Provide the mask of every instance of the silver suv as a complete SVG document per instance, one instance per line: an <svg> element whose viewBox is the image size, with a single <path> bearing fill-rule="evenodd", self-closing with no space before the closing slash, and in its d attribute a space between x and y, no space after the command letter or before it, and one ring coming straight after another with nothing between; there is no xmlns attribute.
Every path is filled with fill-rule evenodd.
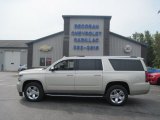
<svg viewBox="0 0 160 120"><path fill-rule="evenodd" d="M19 73L17 88L20 96L24 95L27 100L32 102L39 101L43 99L45 94L55 95L73 95L96 96L105 97L107 101L111 104L117 106L122 105L127 102L128 95L133 95L144 94L148 93L150 87L146 75L146 67L144 63L142 58L137 57L107 56L109 57L104 56L100 57L100 56L91 57L64 57L51 65L46 69L32 69L23 71Z"/></svg>

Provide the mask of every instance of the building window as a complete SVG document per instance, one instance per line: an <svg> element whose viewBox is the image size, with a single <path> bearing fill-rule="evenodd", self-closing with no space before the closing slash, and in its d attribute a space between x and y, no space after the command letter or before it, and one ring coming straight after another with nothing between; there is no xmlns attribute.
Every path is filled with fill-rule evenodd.
<svg viewBox="0 0 160 120"><path fill-rule="evenodd" d="M40 66L45 66L45 58L40 58Z"/></svg>
<svg viewBox="0 0 160 120"><path fill-rule="evenodd" d="M46 58L46 66L47 66L51 65L52 61L52 58Z"/></svg>
<svg viewBox="0 0 160 120"><path fill-rule="evenodd" d="M40 66L48 66L52 64L52 58L46 57L42 58L40 58Z"/></svg>

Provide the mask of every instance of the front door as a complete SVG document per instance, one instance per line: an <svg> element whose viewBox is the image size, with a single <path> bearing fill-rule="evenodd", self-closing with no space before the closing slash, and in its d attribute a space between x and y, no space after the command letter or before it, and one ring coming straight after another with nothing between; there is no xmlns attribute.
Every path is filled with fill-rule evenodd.
<svg viewBox="0 0 160 120"><path fill-rule="evenodd" d="M50 92L57 93L73 93L74 91L74 85L75 75L74 64L74 60L65 60L63 61L62 61L58 63L54 66L54 71L49 71L47 72L45 77L48 91Z"/></svg>

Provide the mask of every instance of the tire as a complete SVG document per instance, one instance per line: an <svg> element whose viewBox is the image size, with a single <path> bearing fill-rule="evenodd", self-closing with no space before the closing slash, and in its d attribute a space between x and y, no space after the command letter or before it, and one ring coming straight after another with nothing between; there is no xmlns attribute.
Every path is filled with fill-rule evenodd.
<svg viewBox="0 0 160 120"><path fill-rule="evenodd" d="M41 101L44 97L44 92L41 84L40 84L36 82L33 82L29 83L25 86L24 91L24 95L27 100L31 102L36 102Z"/></svg>
<svg viewBox="0 0 160 120"><path fill-rule="evenodd" d="M123 86L119 85L114 85L110 87L109 87L106 92L105 96L109 104L116 106L120 106L124 105L127 101L128 97L128 92L127 91Z"/></svg>

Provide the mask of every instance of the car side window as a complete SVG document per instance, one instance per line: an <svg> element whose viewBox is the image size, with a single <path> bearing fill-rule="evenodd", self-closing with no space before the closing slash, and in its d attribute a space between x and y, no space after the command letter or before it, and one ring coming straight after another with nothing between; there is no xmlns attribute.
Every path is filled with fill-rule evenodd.
<svg viewBox="0 0 160 120"><path fill-rule="evenodd" d="M103 68L102 67L102 63L100 59L78 59L77 61L77 65L76 70L102 70Z"/></svg>
<svg viewBox="0 0 160 120"><path fill-rule="evenodd" d="M74 70L74 60L65 60L63 61L62 61L56 64L54 67L55 70Z"/></svg>
<svg viewBox="0 0 160 120"><path fill-rule="evenodd" d="M144 71L144 69L140 60L136 60L126 59L109 59L110 62L114 70L119 71Z"/></svg>

